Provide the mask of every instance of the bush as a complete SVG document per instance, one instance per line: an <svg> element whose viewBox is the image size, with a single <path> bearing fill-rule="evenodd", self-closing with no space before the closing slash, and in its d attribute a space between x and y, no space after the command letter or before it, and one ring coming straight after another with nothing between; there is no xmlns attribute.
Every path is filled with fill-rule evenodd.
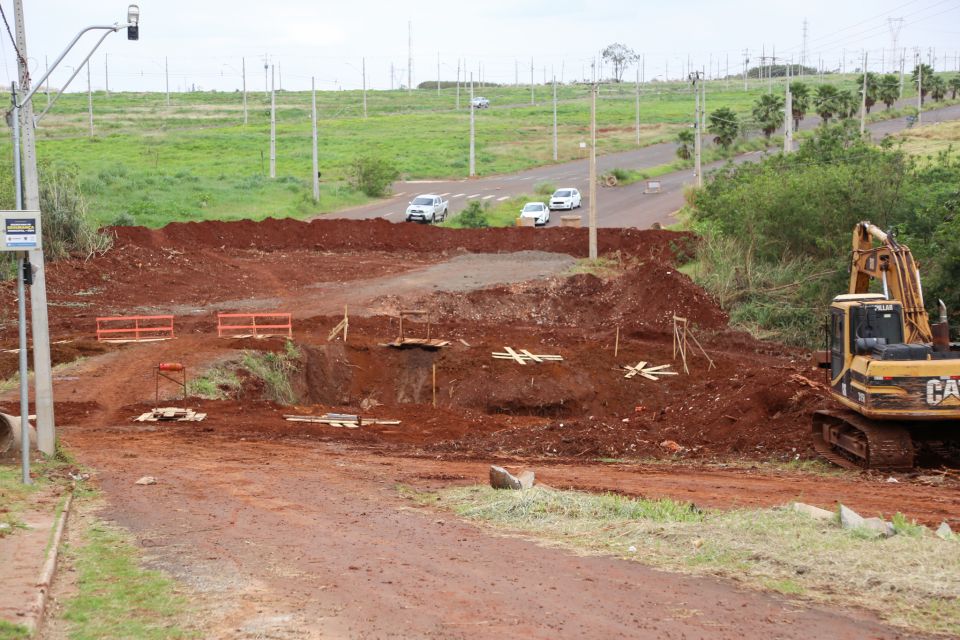
<svg viewBox="0 0 960 640"><path fill-rule="evenodd" d="M551 183L547 182L543 182L535 185L534 189L536 194L544 196L551 196L557 190L555 185Z"/></svg>
<svg viewBox="0 0 960 640"><path fill-rule="evenodd" d="M381 197L385 195L391 185L399 176L399 172L395 165L387 160L370 156L360 156L351 163L348 172L348 182L354 188L371 197Z"/></svg>
<svg viewBox="0 0 960 640"><path fill-rule="evenodd" d="M473 200L468 203L466 208L457 216L456 220L459 226L463 228L487 228L489 225L486 219L485 210L484 206L477 200Z"/></svg>

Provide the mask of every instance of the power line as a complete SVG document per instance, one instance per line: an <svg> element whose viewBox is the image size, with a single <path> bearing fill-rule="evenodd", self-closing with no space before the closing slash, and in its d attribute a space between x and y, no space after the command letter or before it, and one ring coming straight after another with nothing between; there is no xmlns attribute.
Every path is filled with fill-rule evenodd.
<svg viewBox="0 0 960 640"><path fill-rule="evenodd" d="M30 78L28 65L26 60L17 46L16 39L13 34L2 6L0 4L0 15L3 21L19 62L22 67L24 75L24 88L29 87L29 80Z"/></svg>

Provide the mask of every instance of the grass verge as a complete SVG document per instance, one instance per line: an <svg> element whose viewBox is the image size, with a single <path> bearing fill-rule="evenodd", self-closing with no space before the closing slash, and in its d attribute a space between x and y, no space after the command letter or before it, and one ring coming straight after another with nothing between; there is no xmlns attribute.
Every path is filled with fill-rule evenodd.
<svg viewBox="0 0 960 640"><path fill-rule="evenodd" d="M194 637L176 622L186 609L187 602L185 597L177 593L173 581L159 572L141 568L137 551L126 535L104 523L95 521L83 534L81 545L66 550L68 560L75 567L78 593L65 602L62 616L69 628L69 635L72 640L163 640Z"/></svg>
<svg viewBox="0 0 960 640"><path fill-rule="evenodd" d="M960 544L939 539L927 530L903 521L904 533L888 539L874 539L786 510L703 511L690 504L538 488L522 492L497 491L486 487L466 487L415 496L420 501L449 509L468 519L525 534L547 543L591 554L611 554L667 570L729 578L756 588L837 604L861 606L877 612L890 623L932 633L960 634Z"/></svg>
<svg viewBox="0 0 960 640"><path fill-rule="evenodd" d="M0 620L0 640L27 640L31 636L25 627L2 620Z"/></svg>

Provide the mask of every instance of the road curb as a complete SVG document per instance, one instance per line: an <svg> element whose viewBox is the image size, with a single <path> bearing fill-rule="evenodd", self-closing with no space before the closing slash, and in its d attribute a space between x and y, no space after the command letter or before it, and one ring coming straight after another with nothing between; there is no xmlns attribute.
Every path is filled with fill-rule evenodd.
<svg viewBox="0 0 960 640"><path fill-rule="evenodd" d="M31 636L37 632L43 620L51 584L55 573L61 543L67 519L69 515L74 495L72 491L68 495L62 511L54 527L49 551L36 584L37 592L34 601L27 618L22 625L28 629Z"/></svg>

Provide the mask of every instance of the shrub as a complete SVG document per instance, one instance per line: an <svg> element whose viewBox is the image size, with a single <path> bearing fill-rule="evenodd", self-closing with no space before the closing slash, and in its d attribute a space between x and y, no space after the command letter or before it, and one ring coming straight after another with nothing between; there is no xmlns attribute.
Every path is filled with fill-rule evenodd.
<svg viewBox="0 0 960 640"><path fill-rule="evenodd" d="M355 159L350 165L348 173L348 182L354 188L371 197L381 197L385 195L392 182L399 177L399 172L395 165L387 160L370 156L362 156Z"/></svg>
<svg viewBox="0 0 960 640"><path fill-rule="evenodd" d="M484 206L478 200L471 200L466 207L457 217L457 221L460 226L464 228L485 228L489 226L486 218Z"/></svg>
<svg viewBox="0 0 960 640"><path fill-rule="evenodd" d="M555 185L551 183L547 182L543 182L535 185L534 189L536 194L544 196L550 196L557 190Z"/></svg>

